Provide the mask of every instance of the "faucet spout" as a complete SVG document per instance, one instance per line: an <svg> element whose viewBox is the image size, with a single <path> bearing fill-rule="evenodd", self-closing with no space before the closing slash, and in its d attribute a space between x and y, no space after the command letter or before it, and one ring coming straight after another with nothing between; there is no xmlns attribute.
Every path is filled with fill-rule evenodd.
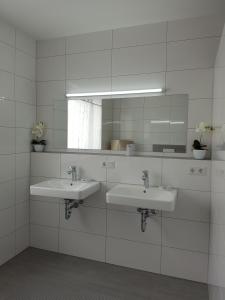
<svg viewBox="0 0 225 300"><path fill-rule="evenodd" d="M149 175L148 170L144 170L143 172L142 179L143 180L145 189L149 188Z"/></svg>
<svg viewBox="0 0 225 300"><path fill-rule="evenodd" d="M68 174L72 174L72 182L74 182L78 180L77 167L75 166L70 166L68 171L67 172Z"/></svg>

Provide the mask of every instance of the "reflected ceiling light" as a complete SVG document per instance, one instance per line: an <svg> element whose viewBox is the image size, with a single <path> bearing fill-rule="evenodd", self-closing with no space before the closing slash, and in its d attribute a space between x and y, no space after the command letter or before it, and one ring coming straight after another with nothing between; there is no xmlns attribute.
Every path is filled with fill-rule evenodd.
<svg viewBox="0 0 225 300"><path fill-rule="evenodd" d="M184 121L176 121L162 120L151 120L150 123L153 124L169 124L173 125L180 124L184 124Z"/></svg>
<svg viewBox="0 0 225 300"><path fill-rule="evenodd" d="M104 96L121 95L137 94L158 93L164 92L162 88L153 88L151 89L133 90L117 91L99 92L95 92L77 93L70 93L66 94L66 97L77 97L94 96Z"/></svg>

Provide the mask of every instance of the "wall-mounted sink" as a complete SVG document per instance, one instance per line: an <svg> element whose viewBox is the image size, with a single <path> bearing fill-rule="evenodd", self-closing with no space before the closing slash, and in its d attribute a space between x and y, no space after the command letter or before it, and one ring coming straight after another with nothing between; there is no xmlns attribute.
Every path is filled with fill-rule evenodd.
<svg viewBox="0 0 225 300"><path fill-rule="evenodd" d="M106 199L107 203L126 206L130 206L138 208L148 209L153 210L157 210L172 211L175 209L175 205L177 196L177 190L172 188L167 189L162 187L151 187L147 189L140 185L118 184L109 191L108 191L106 195Z"/></svg>
<svg viewBox="0 0 225 300"><path fill-rule="evenodd" d="M30 186L30 191L31 195L36 195L50 197L55 197L65 199L78 200L82 200L93 194L99 190L100 188L100 183L93 181L76 181L72 183L71 180L67 179L51 179L53 180L49 180L38 183Z"/></svg>

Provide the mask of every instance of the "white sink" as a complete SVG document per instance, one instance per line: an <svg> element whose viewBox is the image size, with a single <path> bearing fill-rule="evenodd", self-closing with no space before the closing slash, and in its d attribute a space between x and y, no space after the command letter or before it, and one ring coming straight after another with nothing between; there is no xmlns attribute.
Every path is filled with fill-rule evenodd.
<svg viewBox="0 0 225 300"><path fill-rule="evenodd" d="M36 195L50 197L54 197L66 199L77 200L82 200L93 194L99 190L100 188L100 183L93 181L76 181L72 185L71 180L65 179L51 179L53 180L49 180L38 183L30 186L30 191L31 195Z"/></svg>
<svg viewBox="0 0 225 300"><path fill-rule="evenodd" d="M145 190L143 186L139 185L119 184L109 190L106 195L106 199L107 203L126 206L131 206L133 207L157 210L172 211L175 209L175 205L177 196L177 190L172 188L168 189L161 187L151 187Z"/></svg>

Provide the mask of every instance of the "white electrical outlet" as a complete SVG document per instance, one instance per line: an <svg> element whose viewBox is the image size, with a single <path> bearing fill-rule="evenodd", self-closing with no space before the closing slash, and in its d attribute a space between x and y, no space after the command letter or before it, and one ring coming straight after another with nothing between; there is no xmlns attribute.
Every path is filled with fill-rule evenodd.
<svg viewBox="0 0 225 300"><path fill-rule="evenodd" d="M115 168L115 161L106 161L102 163L102 167L104 168L108 168L112 169Z"/></svg>
<svg viewBox="0 0 225 300"><path fill-rule="evenodd" d="M205 167L190 167L189 171L189 175L204 176L208 175L207 174L207 168Z"/></svg>

